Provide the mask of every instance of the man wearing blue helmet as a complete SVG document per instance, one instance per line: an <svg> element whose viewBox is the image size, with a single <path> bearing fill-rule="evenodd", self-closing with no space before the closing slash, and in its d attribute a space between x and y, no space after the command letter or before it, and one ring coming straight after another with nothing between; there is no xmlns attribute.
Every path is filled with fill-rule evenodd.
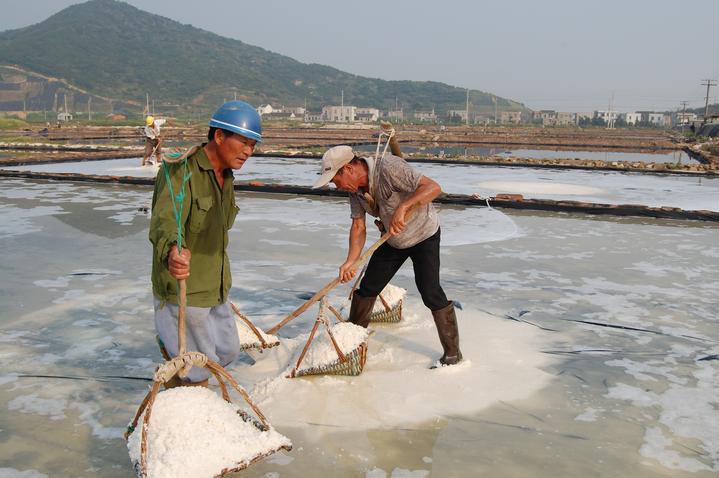
<svg viewBox="0 0 719 478"><path fill-rule="evenodd" d="M195 147L171 162L166 161L155 182L149 238L153 246L152 282L154 297L155 323L158 334L168 353L175 357L178 352L178 298L177 281L185 278L187 287L186 328L186 350L203 352L209 359L226 366L238 356L240 347L237 329L228 301L231 279L229 259L227 253L228 235L239 209L236 205L233 184L233 170L239 170L252 154L255 146L262 138L260 116L252 106L242 101L231 101L225 103L216 110L209 122L208 142ZM210 374L206 369L193 367L184 381L177 377L167 386L190 385L206 386ZM177 248L178 222L175 210L180 216L179 227L182 237L182 250ZM181 203L173 204L173 198L181 192Z"/></svg>

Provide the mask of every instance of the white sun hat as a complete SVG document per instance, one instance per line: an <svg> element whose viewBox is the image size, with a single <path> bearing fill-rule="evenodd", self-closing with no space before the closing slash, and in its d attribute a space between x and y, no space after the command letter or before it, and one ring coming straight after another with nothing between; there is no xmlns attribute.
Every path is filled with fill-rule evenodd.
<svg viewBox="0 0 719 478"><path fill-rule="evenodd" d="M314 182L313 188L319 188L328 184L339 170L353 159L355 155L351 147L344 145L329 148L324 154L322 160L322 168L321 175L315 183Z"/></svg>

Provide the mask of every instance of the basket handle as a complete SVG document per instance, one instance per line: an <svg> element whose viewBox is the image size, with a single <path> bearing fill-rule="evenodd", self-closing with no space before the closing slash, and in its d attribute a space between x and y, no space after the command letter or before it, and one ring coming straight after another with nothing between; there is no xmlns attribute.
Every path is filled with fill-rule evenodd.
<svg viewBox="0 0 719 478"><path fill-rule="evenodd" d="M232 309L235 313L251 330L256 336L260 342L262 348L266 348L267 345L261 334L254 324L244 315L234 303L230 302Z"/></svg>

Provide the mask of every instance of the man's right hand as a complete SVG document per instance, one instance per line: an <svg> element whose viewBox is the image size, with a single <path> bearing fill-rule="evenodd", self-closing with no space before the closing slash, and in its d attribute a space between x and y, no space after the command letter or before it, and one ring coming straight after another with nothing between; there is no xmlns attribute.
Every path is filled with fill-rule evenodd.
<svg viewBox="0 0 719 478"><path fill-rule="evenodd" d="M190 274L190 264L191 254L188 248L182 248L181 254L177 249L177 245L173 245L168 256L168 270L173 277L179 280L187 279Z"/></svg>
<svg viewBox="0 0 719 478"><path fill-rule="evenodd" d="M345 283L351 280L356 274L356 269L352 268L354 261L347 261L341 265L339 269L339 276L341 283Z"/></svg>

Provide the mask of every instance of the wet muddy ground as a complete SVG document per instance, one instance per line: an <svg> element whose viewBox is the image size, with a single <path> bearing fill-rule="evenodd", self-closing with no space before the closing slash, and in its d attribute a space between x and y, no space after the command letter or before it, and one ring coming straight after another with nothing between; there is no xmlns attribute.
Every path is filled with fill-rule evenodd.
<svg viewBox="0 0 719 478"><path fill-rule="evenodd" d="M399 271L394 283L409 290L405 320L397 326L378 326L371 339L368 364L361 377L280 379L298 337L308 331L314 316L308 313L282 329L283 347L255 357L244 355L229 369L254 396L277 429L294 440L294 451L272 457L241 476L493 476L540 477L563 476L709 477L719 472L717 393L719 389L719 338L716 317L719 275L716 227L698 222L597 218L582 215L509 213L483 208L442 207L441 214L443 242L442 281L449 295L464 305L458 316L466 362L462 367L431 372L426 368L441 352L431 319L418 297L409 264ZM0 243L6 252L0 271L0 352L5 366L0 380L2 472L14 476L131 476L131 470L122 433L148 386L146 379L160 358L154 340L150 275L150 246L147 240L149 188L3 179L0 183ZM263 328L268 328L301 303L300 295L317 290L332 279L345 254L349 211L345 200L240 194L240 214L229 236L234 283L230 298Z"/></svg>

